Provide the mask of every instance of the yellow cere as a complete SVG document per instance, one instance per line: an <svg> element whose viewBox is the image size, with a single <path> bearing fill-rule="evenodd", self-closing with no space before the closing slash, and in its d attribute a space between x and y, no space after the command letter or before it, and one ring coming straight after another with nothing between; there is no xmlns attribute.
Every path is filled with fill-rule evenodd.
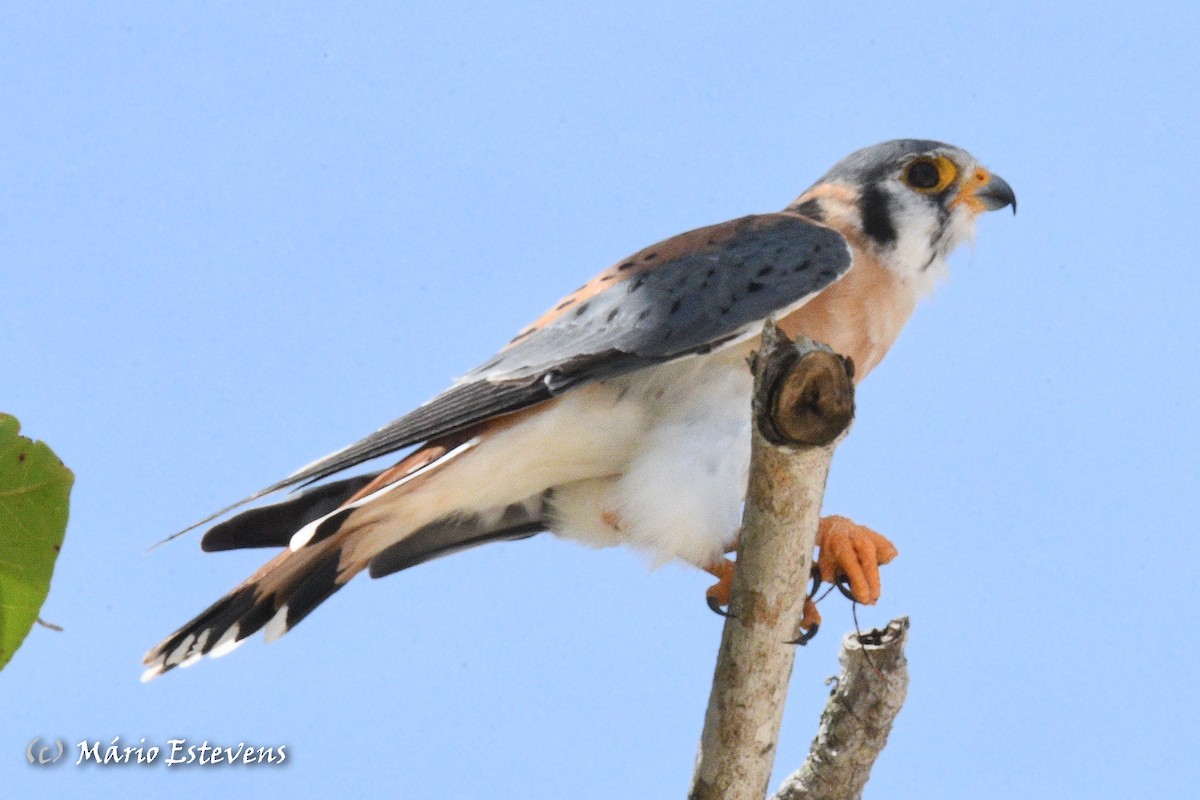
<svg viewBox="0 0 1200 800"><path fill-rule="evenodd" d="M982 167L978 167L969 179L965 179L952 205L965 204L972 210L978 213L984 210L985 206L976 197L976 192L990 181L991 177L990 173Z"/></svg>

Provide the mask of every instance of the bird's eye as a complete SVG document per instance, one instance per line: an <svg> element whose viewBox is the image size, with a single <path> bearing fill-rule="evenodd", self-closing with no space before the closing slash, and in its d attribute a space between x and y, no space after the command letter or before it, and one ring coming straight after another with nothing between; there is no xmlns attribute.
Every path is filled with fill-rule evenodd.
<svg viewBox="0 0 1200 800"><path fill-rule="evenodd" d="M957 174L957 167L947 158L943 156L936 157L922 157L910 162L901 175L901 180L911 188L922 193L935 194L944 190L953 182Z"/></svg>

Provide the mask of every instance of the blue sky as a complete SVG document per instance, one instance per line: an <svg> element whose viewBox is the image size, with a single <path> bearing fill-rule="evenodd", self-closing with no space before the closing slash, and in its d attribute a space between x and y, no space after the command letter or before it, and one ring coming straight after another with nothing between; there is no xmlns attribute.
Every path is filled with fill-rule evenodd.
<svg viewBox="0 0 1200 800"><path fill-rule="evenodd" d="M825 507L878 528L899 545L878 607L859 611L863 625L911 615L911 692L867 797L1110 798L1189 794L1200 728L1193 619L1197 533L1197 166L1200 13L1193 4L932 3L917 5L615 3L447 4L228 4L9 4L0 14L0 406L53 446L77 475L68 535L44 615L65 631L36 630L0 678L0 761L6 795L296 796L322 793L421 798L682 797L691 774L721 623L702 603L708 577L676 566L652 572L629 551L592 551L549 538L479 549L380 581L357 580L285 639L140 685L140 654L259 565L264 553L200 554L197 534L145 555L157 539L399 416L488 355L559 296L622 256L681 230L783 206L851 149L904 135L942 139L969 149L1016 188L1020 215L992 215L859 394L857 424L836 458ZM23 755L30 738L112 739L173 739L289 746L282 768L28 767ZM797 658L774 783L801 763L816 726L850 607L831 597L822 635Z"/></svg>

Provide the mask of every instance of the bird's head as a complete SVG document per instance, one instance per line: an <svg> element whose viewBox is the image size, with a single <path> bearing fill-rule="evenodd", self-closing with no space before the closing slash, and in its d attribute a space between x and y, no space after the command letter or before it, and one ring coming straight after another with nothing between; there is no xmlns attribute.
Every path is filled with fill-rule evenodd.
<svg viewBox="0 0 1200 800"><path fill-rule="evenodd" d="M983 212L1016 205L1016 198L1010 186L963 149L935 141L905 139L890 141L854 152L836 164L824 177L797 199L791 208L859 240L875 258L922 294L930 289L945 272L945 257L959 244L972 238L976 218Z"/></svg>

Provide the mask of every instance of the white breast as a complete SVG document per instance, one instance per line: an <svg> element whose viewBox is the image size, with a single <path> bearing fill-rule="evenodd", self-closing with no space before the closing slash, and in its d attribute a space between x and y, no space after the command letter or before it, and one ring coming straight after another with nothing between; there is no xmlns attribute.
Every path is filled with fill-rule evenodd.
<svg viewBox="0 0 1200 800"><path fill-rule="evenodd" d="M594 545L628 544L647 553L656 566L677 557L701 566L712 563L725 552L738 531L749 466L752 379L741 347L648 369L624 379L622 404L635 404L647 425L621 474L555 487L551 501L552 526L556 533Z"/></svg>

